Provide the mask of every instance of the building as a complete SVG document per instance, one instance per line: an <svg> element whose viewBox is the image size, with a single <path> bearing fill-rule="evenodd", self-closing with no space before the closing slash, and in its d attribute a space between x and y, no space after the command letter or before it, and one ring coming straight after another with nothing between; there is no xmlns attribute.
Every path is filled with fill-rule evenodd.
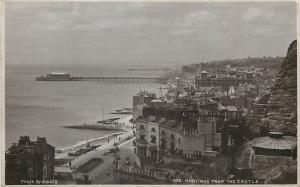
<svg viewBox="0 0 300 187"><path fill-rule="evenodd" d="M36 142L30 140L29 136L21 136L19 142L13 144L5 155L5 172L6 184L22 184L21 180L53 179L54 175L55 152L55 148L48 144L45 137L38 137Z"/></svg>
<svg viewBox="0 0 300 187"><path fill-rule="evenodd" d="M139 117L142 115L142 110L145 105L149 104L152 100L156 98L156 94L147 92L146 91L142 91L137 94L137 95L133 97L133 119L134 121Z"/></svg>
<svg viewBox="0 0 300 187"><path fill-rule="evenodd" d="M256 155L278 156L280 156L295 157L296 153L297 142L297 138L292 136L284 136L283 133L277 132L269 132L269 136L261 137L257 138L253 140L253 144L252 146Z"/></svg>
<svg viewBox="0 0 300 187"><path fill-rule="evenodd" d="M208 72L204 71L202 71L200 75L201 79L207 79L208 77Z"/></svg>
<svg viewBox="0 0 300 187"><path fill-rule="evenodd" d="M226 115L223 111L219 111L217 103L207 102L201 102L185 98L175 99L174 103L158 102L151 102L143 108L143 115L136 120L136 127L137 137L136 141L137 149L137 155L141 161L140 163L146 162L157 163L162 161L167 157L173 157L173 156L192 159L199 159L205 155L214 155L216 156L221 146L221 127L220 122L224 121Z"/></svg>
<svg viewBox="0 0 300 187"><path fill-rule="evenodd" d="M228 88L231 86L238 86L238 85L247 83L248 84L255 84L255 79L249 75L245 78L241 77L229 76L213 77L209 77L207 72L203 71L200 76L195 77L195 81L196 89L200 89L202 87L221 87Z"/></svg>
<svg viewBox="0 0 300 187"><path fill-rule="evenodd" d="M268 136L256 138L252 141L252 149L250 149L249 160L249 167L252 171L252 176L257 179L265 179L267 178L273 180L279 177L278 172L281 176L284 171L289 171L289 175L292 176L289 166L292 164L297 169L297 137L291 136L287 136L282 133L278 132L269 132ZM297 172L296 169L292 172ZM288 180L291 180L290 176Z"/></svg>
<svg viewBox="0 0 300 187"><path fill-rule="evenodd" d="M71 181L73 180L72 176L74 172L75 171L68 166L63 165L61 166L56 166L55 169L54 177L59 180L64 180L64 181L68 180Z"/></svg>

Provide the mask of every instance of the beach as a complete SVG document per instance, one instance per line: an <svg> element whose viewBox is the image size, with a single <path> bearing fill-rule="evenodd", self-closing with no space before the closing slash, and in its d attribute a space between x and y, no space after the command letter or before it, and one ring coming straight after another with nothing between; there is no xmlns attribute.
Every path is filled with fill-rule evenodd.
<svg viewBox="0 0 300 187"><path fill-rule="evenodd" d="M119 139L117 138L123 137L127 138L128 136L132 135L132 129L133 131L132 125L133 124L129 122L132 117L132 115L129 115L122 117L118 120L116 120L116 122L124 124L122 126L122 132L116 132L110 133L108 130L108 134L106 136L98 138L87 140L86 141L66 148L60 149L56 149L55 159L64 159L69 158L73 159L73 157L68 156L68 153L73 152L80 149L86 148L88 144L91 146L99 146L100 149L104 149L102 148L108 145L107 144L108 140L112 142L109 143L116 142L114 141ZM75 159L76 160L78 157L75 158Z"/></svg>
<svg viewBox="0 0 300 187"><path fill-rule="evenodd" d="M85 175L88 175L90 180L94 182L103 181L102 175L108 171L112 172L113 168L112 163L114 159L113 153L108 153L110 149L115 148L115 144L118 144L118 148L120 149L119 155L123 157L125 156L124 153L128 153L127 149L131 149L131 160L134 161L136 160L134 155L132 142L135 138L134 133L135 130L132 128L132 124L130 122L131 116L127 116L118 120L118 122L124 124L124 129L126 129L126 132L118 135L114 135L106 138L104 142L101 142L101 146L97 147L96 149L81 155L74 158L69 162L65 164L60 166L56 166L56 171L59 171L63 169L67 169L74 174L72 174L73 178L81 178ZM77 170L91 160L96 158L96 159L100 158L103 162L92 169L83 173ZM56 159L65 159L69 157L66 153L68 152L56 153ZM106 180L112 181L113 178L106 176ZM124 158L119 159L124 161Z"/></svg>

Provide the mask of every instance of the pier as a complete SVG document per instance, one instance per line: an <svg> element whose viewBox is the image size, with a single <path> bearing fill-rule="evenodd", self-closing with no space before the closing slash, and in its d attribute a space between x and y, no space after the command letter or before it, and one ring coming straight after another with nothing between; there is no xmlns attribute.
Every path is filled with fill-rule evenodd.
<svg viewBox="0 0 300 187"><path fill-rule="evenodd" d="M162 78L152 77L76 77L77 80L86 81L96 81L113 82L117 82L134 83L161 83L166 82L166 79Z"/></svg>
<svg viewBox="0 0 300 187"><path fill-rule="evenodd" d="M167 80L167 78L155 77L114 77L90 76L86 77L78 76L71 76L68 74L55 74L51 73L53 74L48 74L45 76L37 77L36 80L39 81L98 81L107 82L126 83L157 83L166 84Z"/></svg>

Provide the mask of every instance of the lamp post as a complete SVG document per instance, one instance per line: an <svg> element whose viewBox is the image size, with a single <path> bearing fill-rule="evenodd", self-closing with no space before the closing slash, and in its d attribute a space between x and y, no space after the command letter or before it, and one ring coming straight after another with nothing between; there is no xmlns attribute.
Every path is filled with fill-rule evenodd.
<svg viewBox="0 0 300 187"><path fill-rule="evenodd" d="M230 172L232 173L235 168L235 155L236 151L235 147L234 138L233 140L230 134L228 136L228 144L227 142L229 156L231 159L231 163Z"/></svg>

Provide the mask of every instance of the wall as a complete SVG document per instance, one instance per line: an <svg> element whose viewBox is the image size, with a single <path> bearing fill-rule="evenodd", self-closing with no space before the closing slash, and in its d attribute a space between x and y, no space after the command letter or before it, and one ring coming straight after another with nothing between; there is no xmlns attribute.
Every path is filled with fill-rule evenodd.
<svg viewBox="0 0 300 187"><path fill-rule="evenodd" d="M203 151L205 150L205 136L203 135L185 135L184 134L183 143L182 147L184 148L183 153L186 154L192 154L194 150Z"/></svg>

